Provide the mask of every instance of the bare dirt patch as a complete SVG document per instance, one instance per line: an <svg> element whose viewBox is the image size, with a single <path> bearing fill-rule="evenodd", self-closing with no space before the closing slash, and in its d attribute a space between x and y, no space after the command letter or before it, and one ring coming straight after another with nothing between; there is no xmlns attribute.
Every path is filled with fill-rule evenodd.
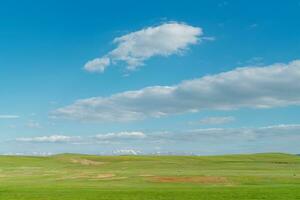
<svg viewBox="0 0 300 200"><path fill-rule="evenodd" d="M154 182L167 183L189 183L208 184L225 184L229 183L228 179L226 177L212 176L196 176L190 177L170 176L164 176L166 177L161 176L157 176L155 177L151 177L151 179L150 180Z"/></svg>
<svg viewBox="0 0 300 200"><path fill-rule="evenodd" d="M127 177L120 177L115 175L115 174L108 173L106 174L99 174L93 177L90 177L90 180L104 180L102 181L107 180L120 180L129 178Z"/></svg>
<svg viewBox="0 0 300 200"><path fill-rule="evenodd" d="M138 176L143 177L153 177L155 175L147 174L141 174Z"/></svg>
<svg viewBox="0 0 300 200"><path fill-rule="evenodd" d="M0 178L4 178L8 176L4 174L0 174Z"/></svg>
<svg viewBox="0 0 300 200"><path fill-rule="evenodd" d="M81 174L75 174L58 179L57 180L74 179L85 179L96 180L103 179L101 180L106 180L114 178L116 178L115 176L117 175L109 173L105 174L87 174L83 173Z"/></svg>
<svg viewBox="0 0 300 200"><path fill-rule="evenodd" d="M112 177L102 178L99 179L99 178L96 179L94 178L90 180L97 180L106 181L121 180L129 178L127 177L117 177L116 176Z"/></svg>
<svg viewBox="0 0 300 200"><path fill-rule="evenodd" d="M99 174L95 177L93 178L99 179L103 179L115 177L115 174L107 173L109 174Z"/></svg>
<svg viewBox="0 0 300 200"><path fill-rule="evenodd" d="M71 159L71 162L74 163L88 166L97 165L102 165L106 163L104 162L96 161L85 159Z"/></svg>

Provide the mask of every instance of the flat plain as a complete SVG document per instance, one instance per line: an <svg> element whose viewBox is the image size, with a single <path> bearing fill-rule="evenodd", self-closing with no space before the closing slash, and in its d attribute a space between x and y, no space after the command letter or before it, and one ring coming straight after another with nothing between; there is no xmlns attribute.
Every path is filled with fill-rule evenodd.
<svg viewBox="0 0 300 200"><path fill-rule="evenodd" d="M289 200L300 199L300 156L277 153L267 154L208 156L102 156L71 154L64 154L46 157L12 156L0 156L0 199L7 200L190 200L211 200L252 199Z"/></svg>

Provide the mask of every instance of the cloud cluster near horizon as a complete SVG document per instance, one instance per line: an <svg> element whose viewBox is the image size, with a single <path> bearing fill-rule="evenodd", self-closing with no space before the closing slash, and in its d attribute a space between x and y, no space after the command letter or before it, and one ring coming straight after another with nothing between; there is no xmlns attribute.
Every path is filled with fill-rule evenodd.
<svg viewBox="0 0 300 200"><path fill-rule="evenodd" d="M88 136L84 137L74 136L56 135L33 137L18 138L14 141L20 142L35 143L64 143L88 145L93 144L106 144L108 145L117 142L127 144L128 140L140 142L134 142L135 146L145 143L149 143L158 144L159 142L170 143L176 142L181 143L195 143L209 141L212 143L213 141L228 144L229 141L252 142L265 140L267 142L271 138L286 139L291 139L294 141L300 139L299 130L300 132L300 124L283 124L281 125L276 125L260 127L224 128L208 128L184 130L172 131L143 132L139 131L126 131L111 133L100 134L93 136Z"/></svg>
<svg viewBox="0 0 300 200"><path fill-rule="evenodd" d="M85 70L91 72L104 72L108 66L121 61L126 63L128 70L133 70L140 66L144 65L144 61L154 56L168 56L174 54L180 54L186 50L191 45L197 44L202 38L203 32L200 27L194 27L183 23L173 22L165 23L158 26L152 27L148 27L138 31L130 33L114 39L113 42L117 47L102 57L91 60L86 63L84 67Z"/></svg>
<svg viewBox="0 0 300 200"><path fill-rule="evenodd" d="M286 64L276 63L268 66L260 67L250 67L238 68L227 72L206 76L196 79L183 81L177 85L167 86L156 86L148 87L138 90L119 93L106 97L96 97L78 100L74 103L68 106L60 108L51 113L54 118L63 118L84 121L94 121L98 122L115 121L131 121L144 119L150 117L159 117L192 112L198 112L202 110L229 110L243 108L269 108L296 105L300 105L300 60L296 60Z"/></svg>

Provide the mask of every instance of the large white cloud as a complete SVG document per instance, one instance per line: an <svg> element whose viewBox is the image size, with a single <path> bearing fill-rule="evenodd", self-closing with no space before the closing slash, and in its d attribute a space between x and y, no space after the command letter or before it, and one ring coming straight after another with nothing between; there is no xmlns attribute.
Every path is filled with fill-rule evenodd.
<svg viewBox="0 0 300 200"><path fill-rule="evenodd" d="M160 117L170 115L192 112L197 112L205 109L224 110L243 108L268 108L300 104L300 60L296 60L286 64L275 64L263 67L248 67L240 68L227 72L203 77L197 79L184 81L177 85L169 86L159 86L147 87L140 90L119 93L106 97L96 97L79 100L68 106L58 109L52 113L52 117L56 117L86 121L96 121L100 122L109 121L125 121L140 120L149 117Z"/></svg>
<svg viewBox="0 0 300 200"><path fill-rule="evenodd" d="M121 61L127 63L127 70L134 70L135 68L144 64L144 61L154 56L168 56L172 54L178 54L187 49L189 45L195 44L200 41L200 37L203 33L201 28L197 27L190 26L182 23L173 22L171 23L166 23L159 26L154 27L150 27L134 32L128 34L114 39L113 41L117 46L116 48L102 57L94 59L90 61L85 64L84 69L90 72L103 72L105 68L114 63Z"/></svg>

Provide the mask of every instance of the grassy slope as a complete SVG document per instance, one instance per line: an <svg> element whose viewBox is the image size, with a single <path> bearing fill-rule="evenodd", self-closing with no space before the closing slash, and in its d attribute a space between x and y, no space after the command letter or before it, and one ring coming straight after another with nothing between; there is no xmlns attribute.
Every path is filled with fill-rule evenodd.
<svg viewBox="0 0 300 200"><path fill-rule="evenodd" d="M214 200L223 199L260 199L285 200L300 199L300 157L286 154L266 154L196 157L190 156L97 156L65 154L48 157L24 157L4 156L0 157L0 199L7 200L55 200L88 200L105 199L109 200L162 199L175 200L184 199L210 199Z"/></svg>

